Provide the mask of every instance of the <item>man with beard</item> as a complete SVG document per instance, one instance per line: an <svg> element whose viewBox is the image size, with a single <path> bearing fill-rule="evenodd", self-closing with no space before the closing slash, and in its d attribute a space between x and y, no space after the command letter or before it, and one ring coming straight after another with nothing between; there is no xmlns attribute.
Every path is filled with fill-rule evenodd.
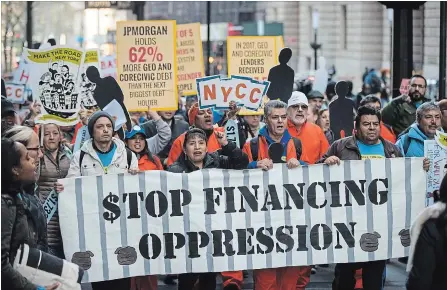
<svg viewBox="0 0 447 290"><path fill-rule="evenodd" d="M287 112L288 120L287 125L289 134L292 136L301 140L303 148L302 157L303 161L309 164L313 164L319 160L327 151L329 144L321 128L314 124L307 121L307 119L309 112L309 106L307 97L302 92L295 91L289 100Z"/></svg>
<svg viewBox="0 0 447 290"><path fill-rule="evenodd" d="M326 164L330 166L339 165L341 160L360 160L380 158L390 158L403 157L398 147L390 142L380 137L380 131L381 112L372 107L366 106L361 106L358 110L358 114L355 120L355 135L338 140L333 143L326 154L317 162ZM362 269L363 289L368 290L373 290L382 289L383 283L382 277L385 268L386 260L378 260L374 261L357 263L345 263L337 264L332 289L337 290L354 290L355 284L354 274L356 270ZM425 172L429 167L429 161L426 159L423 164Z"/></svg>
<svg viewBox="0 0 447 290"><path fill-rule="evenodd" d="M425 97L427 83L425 78L421 75L413 75L410 81L410 88L408 96L402 95L392 100L382 111L383 122L388 125L391 126L396 135L400 135L406 128L413 124L416 118L416 111L419 106L426 102L431 101Z"/></svg>
<svg viewBox="0 0 447 290"><path fill-rule="evenodd" d="M169 142L157 155L161 159L162 164L166 165L167 159L170 151L175 140L189 129L188 123L184 121L182 117L176 118L175 115L175 111L157 111L158 115L160 116L162 121L166 123L171 129L171 138ZM145 132L148 139L158 134L157 124L157 120L151 120L144 123L140 126Z"/></svg>
<svg viewBox="0 0 447 290"><path fill-rule="evenodd" d="M416 111L416 123L412 124L408 132L400 136L396 143L404 157L424 157L424 140L433 140L437 130L442 130L441 123L441 112L439 106L432 102L428 103L425 103L418 107Z"/></svg>
<svg viewBox="0 0 447 290"><path fill-rule="evenodd" d="M219 127L214 129L213 123L214 125L213 113L211 109L200 110L197 102L193 104L188 113L189 123L190 126L194 126L200 129L204 130L207 135L208 139L207 144L208 152L211 153L221 149L221 147L217 139L215 132L216 131L224 132L224 128ZM168 167L176 161L183 151L183 145L185 134L186 133L182 133L179 137L175 139L170 150L166 164Z"/></svg>

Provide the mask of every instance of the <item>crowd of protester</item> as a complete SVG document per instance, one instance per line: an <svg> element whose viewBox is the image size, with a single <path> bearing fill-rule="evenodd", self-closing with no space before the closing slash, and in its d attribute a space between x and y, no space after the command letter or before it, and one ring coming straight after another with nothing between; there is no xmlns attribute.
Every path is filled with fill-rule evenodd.
<svg viewBox="0 0 447 290"><path fill-rule="evenodd" d="M180 101L178 111L154 111L149 108L147 112L131 113L132 128L127 128L123 140L115 133L114 120L107 112L82 110L79 125L64 128L55 124L35 125L34 118L40 112L37 104L32 105L29 114L20 121L12 104L3 97L1 106L2 160L2 286L6 289L57 289L58 285L34 285L12 268L12 263L20 245L24 243L61 258L65 258L57 211L48 222L42 206L53 190L58 193L64 190L58 179L81 176L126 173L134 174L148 170L165 170L176 173L188 173L206 168L271 170L274 162L269 154L269 144L280 143L284 146L283 159L289 168L320 163L332 166L343 160L357 160L372 158L424 157L423 141L433 139L436 131L447 129L447 101L432 102L425 97L426 81L422 75L415 75L411 78L409 93L394 99L383 107L384 102L376 93L371 93L371 85L376 80L367 74L361 92L355 96L352 92L352 82L348 96L353 101L356 112L353 135L336 141L331 130L328 106L335 95L335 83L330 81L325 92L311 91L307 93L294 91L286 103L273 97L265 104L263 112L242 113L234 103L224 112L216 112L211 109L200 110L195 96L188 96L183 105ZM447 282L445 271L447 264L447 182L445 178L436 197L437 202L418 218L408 265L409 277L407 284L408 289L445 289ZM346 290L361 288L375 290L383 289L386 260L360 263L346 263L336 265L333 289ZM256 290L280 290L305 289L316 267L310 266L253 270L253 279ZM188 273L178 275L178 289L216 289L216 276L221 274L224 289L241 290L245 276L242 271L216 273ZM144 276L92 283L93 290L106 289L157 290L157 276ZM227 140L224 128L229 119L238 123L239 145ZM90 137L79 150L73 152L78 130L86 125ZM174 284L176 276L167 276L164 282ZM425 159L424 170L428 170L429 163Z"/></svg>

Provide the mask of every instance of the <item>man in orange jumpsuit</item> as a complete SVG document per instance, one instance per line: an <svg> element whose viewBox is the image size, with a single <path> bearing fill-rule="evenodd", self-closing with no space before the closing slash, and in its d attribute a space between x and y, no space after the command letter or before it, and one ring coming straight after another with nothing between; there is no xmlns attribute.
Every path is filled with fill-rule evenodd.
<svg viewBox="0 0 447 290"><path fill-rule="evenodd" d="M260 168L263 170L268 170L273 168L273 160L269 153L269 147L273 144L278 143L282 145L282 158L287 164L288 168L294 168L299 166L302 149L301 142L297 139L291 136L287 131L287 104L278 100L272 100L267 103L264 108L264 115L266 126L261 129L258 136L252 139L244 145L243 151L248 155L250 162L248 168ZM295 290L299 267L283 267L279 268L253 270L254 281L254 288L257 290Z"/></svg>

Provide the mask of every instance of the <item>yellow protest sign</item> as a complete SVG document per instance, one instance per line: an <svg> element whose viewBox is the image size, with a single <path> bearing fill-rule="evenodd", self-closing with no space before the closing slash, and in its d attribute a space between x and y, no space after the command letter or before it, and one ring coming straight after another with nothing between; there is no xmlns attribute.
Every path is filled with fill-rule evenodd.
<svg viewBox="0 0 447 290"><path fill-rule="evenodd" d="M242 116L253 115L262 115L264 114L264 110L265 104L270 100L265 94L263 97L262 103L260 107L257 111L253 111L245 108L243 107L238 113L238 115Z"/></svg>
<svg viewBox="0 0 447 290"><path fill-rule="evenodd" d="M228 75L238 75L250 77L259 80L266 80L268 77L269 71L273 66L277 65L278 54L277 53L277 36L231 36L227 38L227 43Z"/></svg>
<svg viewBox="0 0 447 290"><path fill-rule="evenodd" d="M277 48L278 54L280 50L285 47L284 42L283 36L276 36L276 42Z"/></svg>
<svg viewBox="0 0 447 290"><path fill-rule="evenodd" d="M200 32L200 23L193 23L189 24L185 24L177 25L177 54L178 68L177 83L178 91L185 96L197 94L196 78L205 77L202 44Z"/></svg>
<svg viewBox="0 0 447 290"><path fill-rule="evenodd" d="M118 81L123 92L125 105L129 111L146 111L148 106L155 110L174 110L178 109L177 76L176 33L176 20L157 20L155 21L125 21L117 22L116 43L117 41L117 63Z"/></svg>

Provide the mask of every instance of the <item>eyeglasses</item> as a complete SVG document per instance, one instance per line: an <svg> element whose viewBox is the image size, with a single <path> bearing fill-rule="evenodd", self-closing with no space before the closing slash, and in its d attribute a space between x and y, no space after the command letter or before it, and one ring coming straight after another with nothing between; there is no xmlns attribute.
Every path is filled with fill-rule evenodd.
<svg viewBox="0 0 447 290"><path fill-rule="evenodd" d="M299 109L301 108L303 110L307 110L308 108L308 106L304 104L300 104L296 105L290 106L295 109Z"/></svg>
<svg viewBox="0 0 447 290"><path fill-rule="evenodd" d="M413 88L419 88L424 89L425 87L425 85L413 84L410 86Z"/></svg>

